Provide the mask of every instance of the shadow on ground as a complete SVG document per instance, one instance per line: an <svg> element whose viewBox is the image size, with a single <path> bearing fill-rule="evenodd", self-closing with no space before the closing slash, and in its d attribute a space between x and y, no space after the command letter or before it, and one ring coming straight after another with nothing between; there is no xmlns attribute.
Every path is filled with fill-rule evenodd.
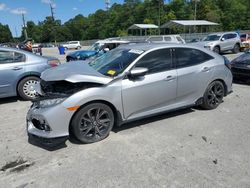
<svg viewBox="0 0 250 188"><path fill-rule="evenodd" d="M18 101L21 100L19 97L9 97L7 98L0 98L0 105L3 104L9 103L13 103Z"/></svg>
<svg viewBox="0 0 250 188"><path fill-rule="evenodd" d="M126 123L118 127L117 126L112 129L113 132L116 133L117 133L124 130L132 129L136 127L145 125L149 123L160 121L164 119L166 119L181 115L188 114L186 113L191 113L195 111L195 109L191 108L187 108L185 109L184 109L176 111L165 113L158 115L150 117L149 117L142 119L129 122ZM69 138L69 141L73 144L83 144L71 135Z"/></svg>
<svg viewBox="0 0 250 188"><path fill-rule="evenodd" d="M250 86L250 79L242 80L244 79L234 79L233 82L235 84L246 85Z"/></svg>

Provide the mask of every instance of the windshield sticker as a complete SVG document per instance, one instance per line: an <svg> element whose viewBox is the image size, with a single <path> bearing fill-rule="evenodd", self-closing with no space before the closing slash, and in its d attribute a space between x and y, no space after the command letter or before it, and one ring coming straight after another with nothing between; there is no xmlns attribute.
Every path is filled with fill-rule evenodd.
<svg viewBox="0 0 250 188"><path fill-rule="evenodd" d="M114 70L110 70L106 73L112 76L117 72Z"/></svg>
<svg viewBox="0 0 250 188"><path fill-rule="evenodd" d="M137 54L141 54L145 51L140 50L132 49L128 52Z"/></svg>

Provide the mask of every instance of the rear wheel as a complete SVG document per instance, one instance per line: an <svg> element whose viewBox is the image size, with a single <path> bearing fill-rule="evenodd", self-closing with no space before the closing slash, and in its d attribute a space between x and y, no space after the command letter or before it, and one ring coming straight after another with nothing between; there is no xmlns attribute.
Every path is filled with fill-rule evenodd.
<svg viewBox="0 0 250 188"><path fill-rule="evenodd" d="M36 95L35 86L40 80L39 78L34 76L30 76L25 78L20 81L17 88L17 93L18 91L19 96L25 100L32 100L36 98Z"/></svg>
<svg viewBox="0 0 250 188"><path fill-rule="evenodd" d="M219 54L220 52L220 48L217 46L215 46L213 50L215 52Z"/></svg>
<svg viewBox="0 0 250 188"><path fill-rule="evenodd" d="M233 53L239 53L240 52L240 48L239 44L235 44L234 48L233 49Z"/></svg>
<svg viewBox="0 0 250 188"><path fill-rule="evenodd" d="M218 107L220 103L222 103L224 95L224 86L222 82L218 81L215 81L211 83L206 90L204 95L203 98L203 104L201 105L204 109L208 109L208 110L217 108Z"/></svg>
<svg viewBox="0 0 250 188"><path fill-rule="evenodd" d="M93 103L86 106L79 110L73 118L71 126L72 128L72 132L77 139L83 143L93 143L102 140L108 136L114 124L114 115L112 109L108 106L102 103Z"/></svg>

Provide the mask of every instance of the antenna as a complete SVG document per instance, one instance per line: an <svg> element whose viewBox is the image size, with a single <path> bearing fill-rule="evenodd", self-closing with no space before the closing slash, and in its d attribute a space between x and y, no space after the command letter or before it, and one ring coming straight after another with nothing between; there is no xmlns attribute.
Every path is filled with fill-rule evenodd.
<svg viewBox="0 0 250 188"><path fill-rule="evenodd" d="M110 7L110 0L105 0L106 8L108 11Z"/></svg>

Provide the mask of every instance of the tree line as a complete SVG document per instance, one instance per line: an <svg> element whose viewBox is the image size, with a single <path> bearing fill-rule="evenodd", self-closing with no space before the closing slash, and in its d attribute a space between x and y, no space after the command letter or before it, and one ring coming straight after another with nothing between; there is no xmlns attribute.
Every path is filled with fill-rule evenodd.
<svg viewBox="0 0 250 188"><path fill-rule="evenodd" d="M128 27L135 23L156 24L156 25L163 24L170 20L193 20L195 16L194 13L195 2L197 6L197 10L196 19L213 21L212 22L220 23L219 30L226 31L240 29L250 29L250 0L173 0L166 2L163 0L124 0L124 4L113 4L109 10L98 10L94 13L89 15L86 17L80 14L62 24L60 20L53 20L53 18L49 16L37 24L32 21L28 21L26 28L29 38L32 38L36 42L44 42L77 40L101 39L105 38L128 35L127 31ZM4 25L0 24L0 43L13 41L13 38L9 29L8 25ZM24 31L19 39L20 41L24 40Z"/></svg>

